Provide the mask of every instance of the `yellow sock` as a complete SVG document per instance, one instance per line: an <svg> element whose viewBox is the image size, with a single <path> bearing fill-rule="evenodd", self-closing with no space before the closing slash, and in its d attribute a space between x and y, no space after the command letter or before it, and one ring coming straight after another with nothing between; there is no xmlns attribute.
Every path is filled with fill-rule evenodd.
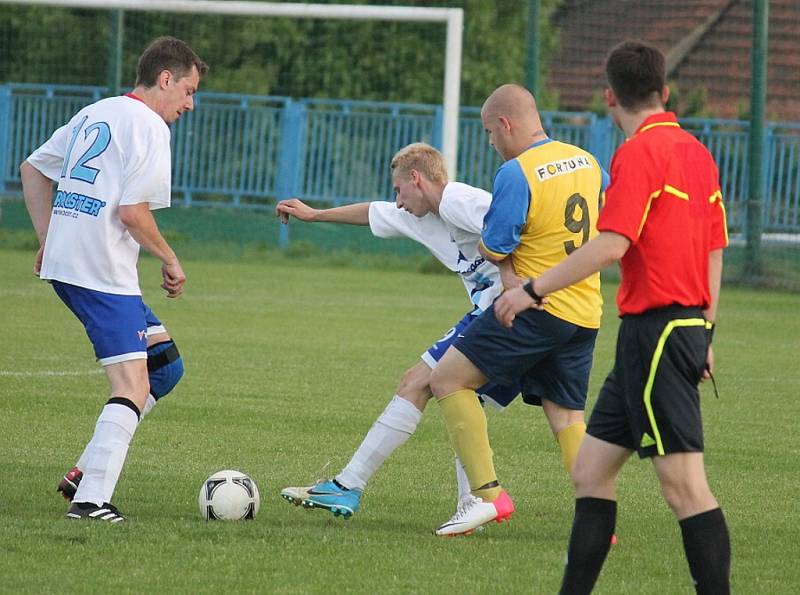
<svg viewBox="0 0 800 595"><path fill-rule="evenodd" d="M497 481L492 459L492 451L489 443L486 417L474 391L465 389L444 396L439 402L452 446L464 466L473 494L489 502L494 501L502 491ZM488 484L493 484L493 487L478 489Z"/></svg>
<svg viewBox="0 0 800 595"><path fill-rule="evenodd" d="M561 450L562 456L562 462L568 473L571 473L572 468L577 457L578 452L586 430L586 424L582 422L570 424L557 434L557 440Z"/></svg>

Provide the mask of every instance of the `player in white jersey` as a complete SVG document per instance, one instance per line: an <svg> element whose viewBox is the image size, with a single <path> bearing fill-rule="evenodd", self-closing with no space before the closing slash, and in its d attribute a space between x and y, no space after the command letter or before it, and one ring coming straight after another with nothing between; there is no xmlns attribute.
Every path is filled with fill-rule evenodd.
<svg viewBox="0 0 800 595"><path fill-rule="evenodd" d="M186 279L178 258L162 236L150 211L170 206L171 184L170 124L193 107L193 96L207 67L185 42L165 36L154 41L139 58L134 91L123 96L104 99L82 109L20 166L25 201L40 243L33 272L51 283L58 296L82 323L111 384L111 397L100 413L93 435L76 465L59 484L59 491L72 502L66 517L121 522L125 518L110 502L132 438L142 415L175 386L183 373L183 364L174 343L163 325L143 301L136 270L140 245L162 261L163 288L170 299L180 296ZM54 196L52 182L58 185Z"/></svg>
<svg viewBox="0 0 800 595"><path fill-rule="evenodd" d="M360 203L322 210L313 209L296 198L278 202L277 213L285 224L291 216L303 221L325 221L369 226L375 236L383 238L406 237L421 243L446 267L461 277L473 307L455 326L421 356L422 361L405 371L393 398L371 428L346 467L335 478L307 487L287 487L280 494L295 505L324 508L347 518L358 510L362 493L368 481L388 456L414 433L431 394L429 383L431 372L452 342L476 317L489 307L502 290L501 273L497 266L485 260L478 250L484 215L490 206L491 196L488 192L462 183L448 181L445 163L440 152L425 143L414 143L400 150L392 159L391 166L396 203L381 201ZM477 391L484 400L502 409L519 394L519 387L488 384ZM460 505L472 497L463 469L456 458ZM517 283L511 269L505 269L503 278L509 286Z"/></svg>

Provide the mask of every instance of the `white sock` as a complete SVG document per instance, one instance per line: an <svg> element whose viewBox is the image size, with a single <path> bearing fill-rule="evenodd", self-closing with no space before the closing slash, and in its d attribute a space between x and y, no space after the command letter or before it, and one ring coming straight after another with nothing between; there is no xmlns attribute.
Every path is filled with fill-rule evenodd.
<svg viewBox="0 0 800 595"><path fill-rule="evenodd" d="M457 455L454 458L458 490L458 502L467 495L471 493L469 482L463 465Z"/></svg>
<svg viewBox="0 0 800 595"><path fill-rule="evenodd" d="M85 470L87 458L89 451L90 441L86 446L84 450L78 460L75 466L81 471Z"/></svg>
<svg viewBox="0 0 800 595"><path fill-rule="evenodd" d="M422 416L422 412L409 401L396 394L370 429L359 447L345 468L335 479L344 486L353 489L365 489L367 483L388 456L397 448L406 442L414 432Z"/></svg>
<svg viewBox="0 0 800 595"><path fill-rule="evenodd" d="M157 403L157 401L153 395L149 394L145 404L144 408L141 413L140 419L143 419Z"/></svg>
<svg viewBox="0 0 800 595"><path fill-rule="evenodd" d="M156 405L157 401L152 395L148 395L148 397L144 408L140 415L140 422L151 409ZM75 466L82 471L85 469L86 463L86 457L89 450L89 446L88 443L86 447Z"/></svg>
<svg viewBox="0 0 800 595"><path fill-rule="evenodd" d="M138 416L130 407L117 403L108 403L104 407L97 421L94 434L81 457L83 476L74 498L74 502L91 502L98 505L110 502L124 463L131 440L138 424Z"/></svg>

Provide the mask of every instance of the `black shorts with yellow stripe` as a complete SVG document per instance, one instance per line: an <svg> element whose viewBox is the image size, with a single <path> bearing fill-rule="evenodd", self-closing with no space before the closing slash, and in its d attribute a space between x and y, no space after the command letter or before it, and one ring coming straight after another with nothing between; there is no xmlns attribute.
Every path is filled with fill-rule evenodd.
<svg viewBox="0 0 800 595"><path fill-rule="evenodd" d="M594 437L638 452L641 458L680 452L702 452L704 445L698 386L706 364L710 324L704 319L701 308L669 306L651 310L639 315L627 315L622 318L619 330L614 367L602 387L588 424L587 433Z"/></svg>

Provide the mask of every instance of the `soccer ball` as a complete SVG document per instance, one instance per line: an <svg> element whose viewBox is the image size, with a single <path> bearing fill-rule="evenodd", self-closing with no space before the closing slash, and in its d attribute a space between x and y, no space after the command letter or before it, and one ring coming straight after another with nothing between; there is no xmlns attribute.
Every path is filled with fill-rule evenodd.
<svg viewBox="0 0 800 595"><path fill-rule="evenodd" d="M200 511L203 518L207 520L230 520L253 519L259 510L260 498L258 489L254 481L247 475L241 472L233 470L222 470L213 474L203 482L198 499Z"/></svg>

